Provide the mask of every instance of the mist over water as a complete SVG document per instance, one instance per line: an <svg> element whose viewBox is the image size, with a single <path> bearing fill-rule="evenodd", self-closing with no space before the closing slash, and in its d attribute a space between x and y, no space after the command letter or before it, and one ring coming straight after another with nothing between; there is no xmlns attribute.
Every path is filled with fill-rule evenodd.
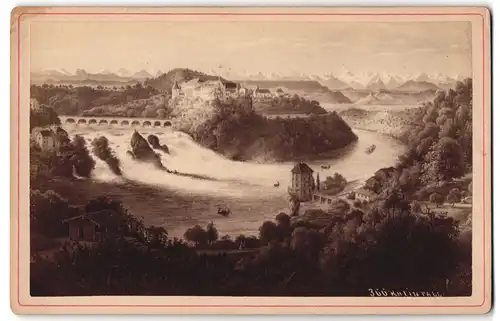
<svg viewBox="0 0 500 321"><path fill-rule="evenodd" d="M291 180L291 171L294 162L266 164L233 161L199 145L187 134L163 128L137 128L138 132L145 138L152 133L159 138L160 144L167 144L170 154L155 150L161 157L162 162L169 170L181 173L201 175L214 179L206 180L172 174L160 170L149 164L134 160L126 151L131 150L130 141L134 128L89 127L70 125L64 125L70 136L79 135L83 136L87 143L87 148L91 150L91 140L104 135L108 139L110 147L118 158L123 173L122 177L117 176L111 171L106 163L93 155L96 164L91 180L125 186L131 190L123 196L123 203L131 209L132 213L144 216L146 223L165 226L171 236L181 236L186 229L196 224L206 225L210 220L214 222L222 235L255 234L264 220L270 219L287 208L287 189ZM350 181L367 179L380 168L394 165L398 157L405 149L399 142L376 133L357 130L359 141L345 152L340 152L336 159L306 162L319 174L321 179L336 172L340 173ZM151 197L141 196L139 191L134 191L135 186L145 186L155 189L159 194ZM233 213L229 218L216 215L216 208L221 204L229 205ZM368 156L364 151L370 144L377 144L377 150ZM331 165L330 170L322 170L321 165ZM274 187L275 182L279 182L280 187ZM128 186L131 182L137 185Z"/></svg>

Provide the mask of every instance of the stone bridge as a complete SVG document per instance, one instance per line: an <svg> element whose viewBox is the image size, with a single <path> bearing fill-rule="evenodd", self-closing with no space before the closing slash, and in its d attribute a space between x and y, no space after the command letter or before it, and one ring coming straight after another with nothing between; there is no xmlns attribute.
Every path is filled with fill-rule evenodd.
<svg viewBox="0 0 500 321"><path fill-rule="evenodd" d="M172 127L172 122L166 119L144 118L113 117L103 117L97 116L93 117L75 116L59 116L62 124L65 125L71 124L78 125L91 126L124 127L144 127L167 128Z"/></svg>

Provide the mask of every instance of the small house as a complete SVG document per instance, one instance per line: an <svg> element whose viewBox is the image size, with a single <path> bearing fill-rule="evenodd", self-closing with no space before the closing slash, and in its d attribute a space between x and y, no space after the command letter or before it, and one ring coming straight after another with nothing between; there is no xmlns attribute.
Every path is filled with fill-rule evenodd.
<svg viewBox="0 0 500 321"><path fill-rule="evenodd" d="M375 192L369 190L364 188L361 188L354 191L355 193L355 198L361 201L365 201L370 202L376 199L377 195Z"/></svg>
<svg viewBox="0 0 500 321"><path fill-rule="evenodd" d="M285 93L284 92L281 88L278 88L275 93L276 97L280 97L284 96Z"/></svg>
<svg viewBox="0 0 500 321"><path fill-rule="evenodd" d="M254 92L254 96L258 98L269 98L273 96L270 90L269 89L261 88L257 87Z"/></svg>
<svg viewBox="0 0 500 321"><path fill-rule="evenodd" d="M102 211L91 212L69 218L63 221L63 223L68 224L68 235L70 240L75 241L93 242L101 240L105 234L110 234L118 228L118 222L112 222L116 217L115 212L108 210L100 210Z"/></svg>
<svg viewBox="0 0 500 321"><path fill-rule="evenodd" d="M30 109L34 110L38 110L40 107L40 105L37 99L33 98L31 98L30 101Z"/></svg>
<svg viewBox="0 0 500 321"><path fill-rule="evenodd" d="M238 83L227 81L223 81L222 84L223 84L223 88L225 95L231 95L233 96L238 95L240 87Z"/></svg>
<svg viewBox="0 0 500 321"><path fill-rule="evenodd" d="M311 201L313 197L313 186L314 182L313 173L314 172L306 163L300 162L293 167L292 172L292 185L289 189L289 193L296 196L298 200L302 202Z"/></svg>
<svg viewBox="0 0 500 321"><path fill-rule="evenodd" d="M50 152L55 151L57 144L56 138L52 130L46 128L42 128L38 127L33 129L31 134L32 138L43 151L48 151Z"/></svg>

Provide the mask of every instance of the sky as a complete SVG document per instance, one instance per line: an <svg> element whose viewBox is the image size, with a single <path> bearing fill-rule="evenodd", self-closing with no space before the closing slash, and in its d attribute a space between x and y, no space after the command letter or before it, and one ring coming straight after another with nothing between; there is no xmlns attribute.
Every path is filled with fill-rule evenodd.
<svg viewBox="0 0 500 321"><path fill-rule="evenodd" d="M287 75L298 73L321 75L326 73L339 74L348 71L353 73L384 72L400 76L422 73L442 73L449 76L458 75L471 76L471 27L469 22L393 22L389 23L373 22L268 22L158 21L124 22L112 21L104 22L90 21L84 22L74 21L56 22L41 21L31 23L31 69L65 69L73 73L78 67L94 73L103 70L115 71L124 68L133 72L145 69L152 73L169 70L178 67L209 71L219 67L236 74L276 73Z"/></svg>

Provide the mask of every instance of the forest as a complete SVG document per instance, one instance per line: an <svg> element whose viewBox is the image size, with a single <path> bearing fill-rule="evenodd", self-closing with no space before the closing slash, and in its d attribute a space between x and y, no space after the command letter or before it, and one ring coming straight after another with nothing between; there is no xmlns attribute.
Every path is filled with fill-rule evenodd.
<svg viewBox="0 0 500 321"><path fill-rule="evenodd" d="M168 238L168 227L145 226L141 219L142 213L129 213L119 201L103 197L88 200L84 206L76 206L52 190L38 188L37 180L32 180L30 198L31 248L30 289L32 296L125 295L323 296L370 296L370 289L382 289L396 295L409 292L414 296L470 296L472 292L472 230L454 218L439 212L440 203L446 201L453 203L472 192L470 180L459 181L472 170L472 81L466 80L447 92L439 93L432 102L425 104L415 116L415 127L405 135L408 150L394 167L379 169L364 187L375 190L379 196L374 202L350 205L344 201L338 201L327 210L308 214L306 218L278 212L274 220L262 222L258 237L240 236L234 239L219 234L215 225L194 226L186 231L184 239ZM313 116L307 121L299 119L266 119L256 114L251 105L238 101L218 103L219 112L194 135L196 139L224 153L232 149L254 148L252 139L279 134L277 143L291 149L280 149L296 156L308 154L311 140L320 138L327 142L332 128L350 131L334 113L323 116ZM69 242L49 260L39 254L66 230L61 221L71 216L102 210L112 211L108 234L98 243L90 246ZM82 175L91 171L92 162L86 160L89 153L84 141L76 138L67 142L78 156L71 161L74 166L79 164ZM112 157L105 140L98 139L91 145L104 160ZM57 117L36 118L37 125L57 123ZM346 185L341 176L335 175L325 185ZM201 250L229 249L235 251L209 255ZM320 153L332 146L318 145L313 152ZM234 137L235 131L242 130L248 137ZM311 125L321 130L308 132ZM267 140L258 147L268 148ZM56 174L48 172L48 180ZM252 251L238 252L242 248Z"/></svg>
<svg viewBox="0 0 500 321"><path fill-rule="evenodd" d="M240 99L217 100L215 113L193 132L189 132L198 143L234 160L253 160L257 159L271 161L297 160L301 158L314 157L319 158L340 148L344 147L357 140L357 137L337 113L333 112L323 115L312 115L307 118L282 117L267 118L258 114L253 107L251 99L240 98Z"/></svg>
<svg viewBox="0 0 500 321"><path fill-rule="evenodd" d="M472 186L460 185L456 180L472 172L472 79L467 79L463 82L458 82L455 88L445 92L439 92L433 101L425 104L414 114L414 127L405 133L403 139L407 146L407 152L401 156L398 164L392 168L382 169L367 181L366 187L376 192L396 185L407 197L420 200L428 200L433 195L433 200L440 199L444 201L452 190L451 200L457 188L461 189L460 194L471 192Z"/></svg>
<svg viewBox="0 0 500 321"><path fill-rule="evenodd" d="M290 216L284 213L277 215L275 221L263 221L258 238L239 237L233 240L226 236L220 238L213 223L206 227L196 226L186 231L184 240L168 238L168 228L145 227L121 206L120 201L112 201L103 197L89 201L82 209L77 209L55 193L32 191L31 221L36 222L32 228L32 241L40 245L40 241L62 232L61 219L80 211L113 210L116 219L113 232L109 231L105 239L93 246L68 243L49 260L32 253L31 274L31 296L122 295L188 295L281 296L369 296L369 288L382 288L399 292L410 291L426 296L426 291L433 291L445 296L471 295L471 260L469 239L460 236L455 220L421 213L398 195L364 208L337 207L326 226L320 227L305 221L294 222ZM243 244L248 248L255 248L250 254L236 255L225 253L213 255L200 253L199 249L237 249ZM131 222L135 222L135 228L131 230Z"/></svg>
<svg viewBox="0 0 500 321"><path fill-rule="evenodd" d="M119 106L137 100L146 99L159 93L157 90L150 86L145 87L142 83L138 83L133 86L129 85L111 88L100 86L93 87L89 86L82 86L74 87L71 85L54 85L50 84L38 85L31 85L30 92L30 97L38 100L41 105L45 105L52 108L59 115L83 115L90 110L97 107L109 105L115 105ZM134 115L123 115L125 116L134 117Z"/></svg>

